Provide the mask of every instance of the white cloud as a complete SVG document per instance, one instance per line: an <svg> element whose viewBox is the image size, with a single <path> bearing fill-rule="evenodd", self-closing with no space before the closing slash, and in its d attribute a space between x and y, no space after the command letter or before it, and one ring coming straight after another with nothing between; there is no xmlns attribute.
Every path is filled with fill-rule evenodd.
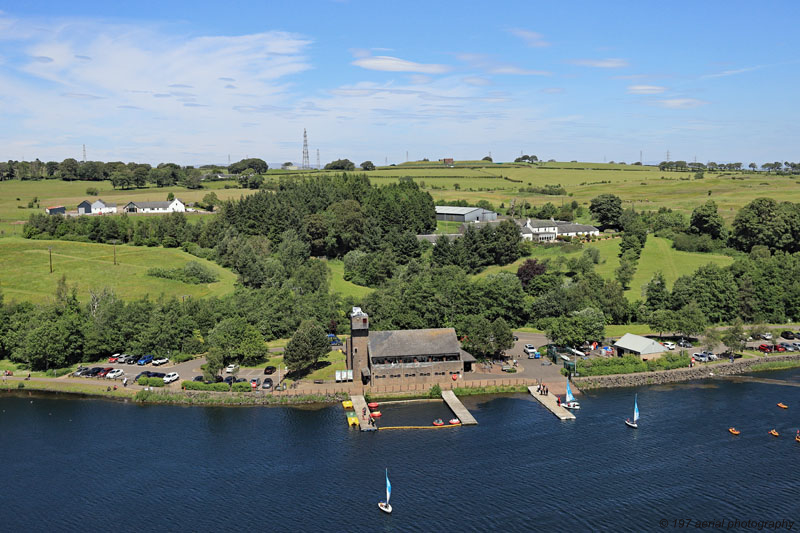
<svg viewBox="0 0 800 533"><path fill-rule="evenodd" d="M522 29L510 29L508 32L522 39L529 47L546 47L550 46L550 43L544 40L544 36L536 32Z"/></svg>
<svg viewBox="0 0 800 533"><path fill-rule="evenodd" d="M580 59L572 60L571 63L575 65L592 67L597 68L621 68L629 66L627 59L617 58L607 58L605 59Z"/></svg>
<svg viewBox="0 0 800 533"><path fill-rule="evenodd" d="M541 90L541 92L548 94L562 94L566 92L566 89L562 87L549 87Z"/></svg>
<svg viewBox="0 0 800 533"><path fill-rule="evenodd" d="M736 69L727 70L722 72L711 74L706 75L699 77L702 79L708 79L724 77L755 71L765 67L767 65L760 65L758 66Z"/></svg>
<svg viewBox="0 0 800 533"><path fill-rule="evenodd" d="M666 91L665 87L649 85L632 85L628 87L628 94L647 95L655 94L659 94Z"/></svg>
<svg viewBox="0 0 800 533"><path fill-rule="evenodd" d="M491 74L508 75L534 75L545 76L552 75L548 71L528 69L514 65L498 61L492 56L485 54L462 53L455 55L457 59L469 64L471 67L482 69Z"/></svg>
<svg viewBox="0 0 800 533"><path fill-rule="evenodd" d="M462 82L475 86L483 86L490 85L492 82L488 79L483 77L477 76L469 76L462 78Z"/></svg>
<svg viewBox="0 0 800 533"><path fill-rule="evenodd" d="M550 72L546 71L526 69L511 65L500 65L488 68L487 71L492 74L511 75L528 75L547 76L551 74Z"/></svg>
<svg viewBox="0 0 800 533"><path fill-rule="evenodd" d="M690 98L674 98L672 99L667 99L657 100L656 104L662 107L673 109L688 109L698 107L709 103L700 99Z"/></svg>
<svg viewBox="0 0 800 533"><path fill-rule="evenodd" d="M408 77L412 84L418 85L427 84L433 81L433 78L427 75L421 74L413 74Z"/></svg>
<svg viewBox="0 0 800 533"><path fill-rule="evenodd" d="M439 64L426 64L418 63L390 56L372 56L359 58L351 64L370 70L394 72L413 72L427 74L441 74L450 71L451 67Z"/></svg>

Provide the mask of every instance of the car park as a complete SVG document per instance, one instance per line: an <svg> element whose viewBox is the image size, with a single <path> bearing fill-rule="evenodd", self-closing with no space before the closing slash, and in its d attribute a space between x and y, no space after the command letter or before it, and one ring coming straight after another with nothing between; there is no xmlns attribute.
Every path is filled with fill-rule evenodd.
<svg viewBox="0 0 800 533"><path fill-rule="evenodd" d="M663 341L662 345L669 350L675 350L676 346L677 345L673 342L668 341L664 342Z"/></svg>
<svg viewBox="0 0 800 533"><path fill-rule="evenodd" d="M152 362L154 358L152 355L145 355L137 361L137 365L143 366L147 364Z"/></svg>
<svg viewBox="0 0 800 533"><path fill-rule="evenodd" d="M270 378L265 378L261 386L263 390L273 389L273 380Z"/></svg>
<svg viewBox="0 0 800 533"><path fill-rule="evenodd" d="M168 384L178 380L180 375L176 372L171 372L167 374L163 378L165 384Z"/></svg>
<svg viewBox="0 0 800 533"><path fill-rule="evenodd" d="M275 366L270 366L272 365L265 367L264 372L265 375L269 375L273 374L277 370Z"/></svg>
<svg viewBox="0 0 800 533"><path fill-rule="evenodd" d="M237 364L233 363L231 363L226 367L225 372L230 374L231 373L235 372L239 367Z"/></svg>
<svg viewBox="0 0 800 533"><path fill-rule="evenodd" d="M108 379L114 379L119 377L123 375L124 371L122 369L116 368L118 369L114 369L104 376Z"/></svg>
<svg viewBox="0 0 800 533"><path fill-rule="evenodd" d="M781 333L781 337L788 340L794 340L795 338L795 336L793 332L786 330L788 331L784 331Z"/></svg>
<svg viewBox="0 0 800 533"><path fill-rule="evenodd" d="M152 364L154 365L152 366L159 366L163 364L169 363L169 359L164 357L160 357L153 360Z"/></svg>

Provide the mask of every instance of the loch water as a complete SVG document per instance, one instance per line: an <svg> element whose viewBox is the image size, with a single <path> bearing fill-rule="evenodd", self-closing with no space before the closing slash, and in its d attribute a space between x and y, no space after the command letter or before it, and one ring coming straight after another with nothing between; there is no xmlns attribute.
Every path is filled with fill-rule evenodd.
<svg viewBox="0 0 800 533"><path fill-rule="evenodd" d="M22 392L0 396L0 488L0 524L4 531L199 531L253 530L298 532L643 531L674 530L673 521L800 520L800 444L793 439L800 425L800 386L709 380L676 385L596 391L581 395L577 420L561 422L526 394L464 397L464 403L478 420L479 426L428 430L390 430L363 434L347 426L342 406L230 408L145 405ZM433 419L453 417L445 404L439 402L386 406L380 425L429 425ZM384 468L392 480L392 516L379 512L376 503L385 496ZM640 430L629 429L622 421L632 415L635 392L641 413ZM758 374L800 384L800 370ZM730 425L742 431L738 437L727 432ZM773 427L781 434L777 439L767 434Z"/></svg>

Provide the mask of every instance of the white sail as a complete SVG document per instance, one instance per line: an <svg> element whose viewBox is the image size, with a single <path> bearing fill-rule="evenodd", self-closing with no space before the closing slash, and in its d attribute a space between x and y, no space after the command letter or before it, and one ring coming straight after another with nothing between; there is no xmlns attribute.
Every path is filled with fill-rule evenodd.
<svg viewBox="0 0 800 533"><path fill-rule="evenodd" d="M386 503L388 506L391 493L391 484L388 477L388 469L386 469Z"/></svg>
<svg viewBox="0 0 800 533"><path fill-rule="evenodd" d="M639 419L638 398L638 393L635 397L634 413L633 422L637 423Z"/></svg>
<svg viewBox="0 0 800 533"><path fill-rule="evenodd" d="M567 403L574 402L575 400L570 387L569 382L567 379L566 388L566 401Z"/></svg>

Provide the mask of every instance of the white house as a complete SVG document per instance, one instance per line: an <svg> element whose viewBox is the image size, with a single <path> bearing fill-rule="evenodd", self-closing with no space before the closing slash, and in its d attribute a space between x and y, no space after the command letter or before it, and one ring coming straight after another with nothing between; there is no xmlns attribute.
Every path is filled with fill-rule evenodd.
<svg viewBox="0 0 800 533"><path fill-rule="evenodd" d="M177 198L171 201L156 201L134 202L130 202L124 207L124 211L130 213L161 213L184 212L186 211L186 205Z"/></svg>
<svg viewBox="0 0 800 533"><path fill-rule="evenodd" d="M618 356L622 356L628 353L640 356L652 356L663 353L667 350L663 345L652 339L629 333L627 333L614 344Z"/></svg>
<svg viewBox="0 0 800 533"><path fill-rule="evenodd" d="M596 236L600 234L599 229L593 226L573 223L565 221L528 219L521 227L521 234L524 239L539 242L548 242L555 241L557 237Z"/></svg>
<svg viewBox="0 0 800 533"><path fill-rule="evenodd" d="M117 213L117 203L108 203L99 199L91 204L91 214L106 214Z"/></svg>

